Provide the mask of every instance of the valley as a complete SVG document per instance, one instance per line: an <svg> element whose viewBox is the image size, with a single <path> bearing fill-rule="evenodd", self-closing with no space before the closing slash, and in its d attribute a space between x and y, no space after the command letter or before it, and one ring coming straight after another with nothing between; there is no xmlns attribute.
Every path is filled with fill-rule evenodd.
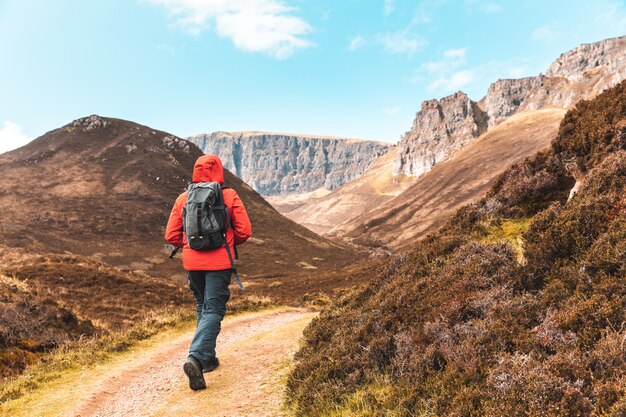
<svg viewBox="0 0 626 417"><path fill-rule="evenodd" d="M482 99L474 101L463 91L422 102L409 129L396 144L340 137L254 131L203 133L185 138L131 121L97 115L81 117L46 133L22 147L0 154L0 301L0 412L10 415L138 415L201 414L207 410L192 401L181 368L193 329L193 299L180 257L167 258L173 248L162 239L174 199L188 187L196 159L205 153L219 154L225 169L224 185L238 192L252 223L252 237L238 249L237 267L246 290L233 285L220 343L222 367L205 377L215 384L199 394L214 415L356 416L419 415L622 416L626 409L626 357L624 351L626 313L626 199L626 35L579 46L558 56L542 75L493 81Z"/></svg>

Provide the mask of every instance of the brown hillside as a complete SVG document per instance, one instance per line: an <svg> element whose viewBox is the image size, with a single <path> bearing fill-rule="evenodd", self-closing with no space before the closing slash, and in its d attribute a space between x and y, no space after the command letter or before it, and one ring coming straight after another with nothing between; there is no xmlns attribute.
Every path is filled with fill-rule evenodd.
<svg viewBox="0 0 626 417"><path fill-rule="evenodd" d="M432 170L417 179L417 181L399 196L364 214L353 218L337 227L332 233L351 238L359 243L372 246L386 246L396 249L403 249L415 238L419 238L441 226L458 208L475 200L485 193L500 173L510 165L527 157L548 146L556 133L565 111L560 109L548 109L515 115L463 148L451 158L434 166Z"/></svg>
<svg viewBox="0 0 626 417"><path fill-rule="evenodd" d="M4 214L0 223L0 378L18 373L51 349L84 335L107 334L110 330L128 327L152 312L181 307L192 308L192 295L188 289L179 257L170 262L163 238L165 224L175 198L185 189L200 150L193 144L169 134L127 121L91 116L51 131L22 148L0 155L0 211ZM368 277L366 267L358 266L336 271L357 258L355 251L326 240L281 215L258 194L231 173L226 171L226 184L237 191L244 202L253 224L253 238L240 248L241 261L240 272L248 288L245 294L270 296L273 302L299 304L323 300L337 288L352 286ZM235 293L234 301L245 308L246 299Z"/></svg>
<svg viewBox="0 0 626 417"><path fill-rule="evenodd" d="M341 300L310 325L288 382L287 395L296 416L456 416L593 417L626 415L626 130L626 80L592 100L579 102L565 117L551 147L508 168L478 202L463 207L438 230L422 240L415 239L411 252L394 257L385 271L373 271L373 282ZM567 198L579 172L586 174L577 194Z"/></svg>
<svg viewBox="0 0 626 417"><path fill-rule="evenodd" d="M393 149L374 161L368 170L361 176L349 182L336 190L318 195L311 193L304 195L271 197L267 200L280 212L291 219L317 233L323 234L331 232L337 226L367 211L373 206L377 207L397 196L409 187L417 179L402 175L392 176L393 163L397 153Z"/></svg>
<svg viewBox="0 0 626 417"><path fill-rule="evenodd" d="M163 238L164 226L175 198L184 190L190 178L194 162L201 152L195 145L167 133L127 121L91 116L47 133L26 146L0 156L0 207L4 220L0 225L0 244L41 252L69 252L91 256L129 270L144 270L154 276L176 275L183 281L181 262L167 260ZM305 271L303 266L312 265L320 268L341 265L353 259L352 252L320 237L280 215L260 195L227 171L225 184L238 191L249 212L253 225L253 239L241 248L241 273L248 278L274 276L279 272L299 273Z"/></svg>
<svg viewBox="0 0 626 417"><path fill-rule="evenodd" d="M36 255L25 250L0 246L0 379L23 371L25 366L35 361L43 354L68 341L126 327L144 318L147 314L190 304L189 291L183 286L170 281L151 277L143 273L125 272L109 265L87 257L65 254Z"/></svg>

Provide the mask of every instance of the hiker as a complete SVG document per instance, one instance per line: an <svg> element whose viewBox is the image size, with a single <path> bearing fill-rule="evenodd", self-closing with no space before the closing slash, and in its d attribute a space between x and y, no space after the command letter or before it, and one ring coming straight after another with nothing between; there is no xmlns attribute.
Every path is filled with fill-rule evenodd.
<svg viewBox="0 0 626 417"><path fill-rule="evenodd" d="M244 243L251 235L251 224L241 199L233 189L223 187L224 173L221 160L216 155L204 155L198 158L194 166L192 181L187 191L178 196L174 204L166 228L165 239L177 248L182 247L182 261L196 304L197 321L195 334L191 343L188 357L182 368L189 379L189 385L192 390L200 390L206 388L203 372L209 372L220 366L215 350L217 337L230 295L229 286L233 271L241 289L242 287L234 265L233 254L236 258L236 246Z"/></svg>

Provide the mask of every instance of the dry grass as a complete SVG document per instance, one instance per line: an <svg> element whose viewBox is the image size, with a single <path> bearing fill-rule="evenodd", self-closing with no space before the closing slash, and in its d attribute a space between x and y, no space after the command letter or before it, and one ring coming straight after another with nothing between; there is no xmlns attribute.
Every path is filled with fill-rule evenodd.
<svg viewBox="0 0 626 417"><path fill-rule="evenodd" d="M333 229L340 224L367 211L372 207L378 206L398 195L415 182L415 178L402 175L392 176L392 170L393 162L396 156L396 150L393 148L373 162L366 172L361 176L345 184L341 187L327 194L316 195L308 194L297 198L298 204L292 204L293 197L275 197L269 200L284 215L315 232L320 234L333 233Z"/></svg>
<svg viewBox="0 0 626 417"><path fill-rule="evenodd" d="M65 343L47 355L41 360L28 367L23 374L13 379L6 381L0 392L0 403L18 398L50 382L62 377L67 372L85 367L89 367L106 360L115 354L126 351L140 341L147 339L164 330L173 328L183 324L191 324L195 318L195 313L190 310L151 312L147 317L127 329L121 330L98 336L82 338L78 340Z"/></svg>
<svg viewBox="0 0 626 417"><path fill-rule="evenodd" d="M524 243L523 234L529 227L531 223L531 219L527 218L522 218L518 219L509 219L503 220L497 224L491 225L488 226L488 235L480 240L485 243L496 243L504 241L509 243L513 248L517 256L518 261L522 264L525 260L524 255Z"/></svg>

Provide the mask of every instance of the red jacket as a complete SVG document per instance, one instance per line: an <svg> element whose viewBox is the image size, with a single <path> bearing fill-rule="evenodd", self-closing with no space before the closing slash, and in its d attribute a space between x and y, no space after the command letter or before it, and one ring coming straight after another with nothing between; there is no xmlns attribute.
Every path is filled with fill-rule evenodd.
<svg viewBox="0 0 626 417"><path fill-rule="evenodd" d="M206 251L198 251L189 248L183 228L183 209L186 203L187 194L185 190L176 200L170 214L165 233L165 240L177 247L183 245L182 259L185 270L224 270L232 267L225 247ZM223 192L223 197L231 218L233 228L227 229L226 238L231 248L231 252L234 257L234 246L242 244L251 236L252 230L251 224L245 208L238 194L230 188L225 188ZM224 173L221 161L216 155L203 155L195 162L192 180L194 182L217 182L223 185L224 179Z"/></svg>

